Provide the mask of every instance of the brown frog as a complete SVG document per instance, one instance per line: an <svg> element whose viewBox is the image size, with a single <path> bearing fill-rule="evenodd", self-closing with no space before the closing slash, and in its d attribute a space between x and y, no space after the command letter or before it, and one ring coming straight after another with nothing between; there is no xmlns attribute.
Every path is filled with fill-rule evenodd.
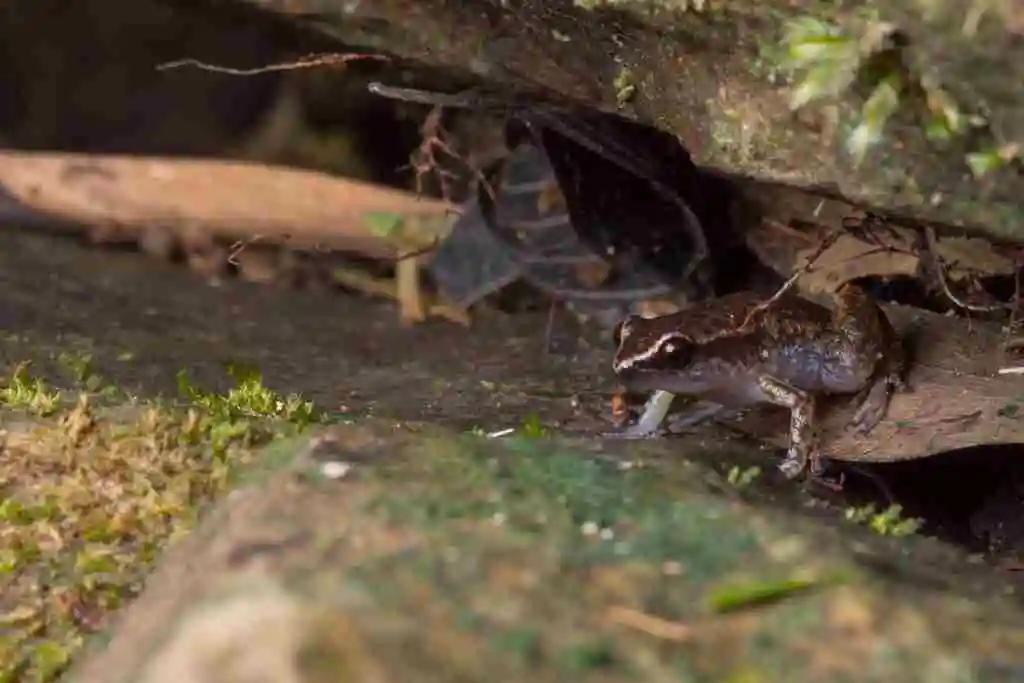
<svg viewBox="0 0 1024 683"><path fill-rule="evenodd" d="M613 370L629 392L653 392L638 422L626 431L627 436L655 435L675 394L695 396L714 406L740 409L766 403L784 406L790 410L790 448L780 468L788 478L797 478L809 468L814 477L823 472L814 437L816 397L833 394L858 394L859 404L850 424L864 433L871 430L886 414L892 393L904 388L902 377L905 361L902 345L884 312L861 286L848 282L833 292L834 310L788 292L774 300L753 292L740 292L700 303L677 313L651 318L630 315L616 326Z"/></svg>

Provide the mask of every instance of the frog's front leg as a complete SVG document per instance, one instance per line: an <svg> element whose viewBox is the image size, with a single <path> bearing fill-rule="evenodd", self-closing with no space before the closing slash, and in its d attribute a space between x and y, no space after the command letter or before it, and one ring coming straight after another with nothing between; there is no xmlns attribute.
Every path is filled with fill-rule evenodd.
<svg viewBox="0 0 1024 683"><path fill-rule="evenodd" d="M672 392L661 390L656 390L649 397L637 422L622 432L621 436L625 438L646 438L656 436L668 413L675 396Z"/></svg>
<svg viewBox="0 0 1024 683"><path fill-rule="evenodd" d="M635 423L620 434L625 438L645 438L657 436L661 431L661 426L665 421L670 407L675 397L673 393L663 390L658 390L653 392L646 402L640 416ZM725 408L720 404L702 400L694 409L681 416L678 421L674 421L672 426L679 427L689 427L722 413Z"/></svg>
<svg viewBox="0 0 1024 683"><path fill-rule="evenodd" d="M812 475L816 476L823 473L823 467L818 454L815 439L815 401L814 396L770 376L763 375L758 378L759 387L772 403L789 408L790 412L789 448L786 457L778 467L788 479L795 479L809 469Z"/></svg>
<svg viewBox="0 0 1024 683"><path fill-rule="evenodd" d="M876 362L876 369L867 385L857 397L857 409L850 421L849 426L861 433L868 433L885 417L894 393L910 390L904 379L907 367L907 357L902 341L893 328L883 312L878 310L880 326L884 343L880 357Z"/></svg>

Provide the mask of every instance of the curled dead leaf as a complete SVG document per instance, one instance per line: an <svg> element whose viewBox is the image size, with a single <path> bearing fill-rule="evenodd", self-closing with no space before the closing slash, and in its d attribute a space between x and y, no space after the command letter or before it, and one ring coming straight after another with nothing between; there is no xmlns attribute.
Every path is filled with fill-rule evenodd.
<svg viewBox="0 0 1024 683"><path fill-rule="evenodd" d="M919 270L920 259L914 246L916 235L908 229L894 228L886 234L873 234L870 241L851 234L840 235L817 259L810 270L801 277L798 286L808 293L817 294L831 292L844 283L866 277L915 276ZM795 268L804 267L814 251L813 247L800 250L795 257Z"/></svg>

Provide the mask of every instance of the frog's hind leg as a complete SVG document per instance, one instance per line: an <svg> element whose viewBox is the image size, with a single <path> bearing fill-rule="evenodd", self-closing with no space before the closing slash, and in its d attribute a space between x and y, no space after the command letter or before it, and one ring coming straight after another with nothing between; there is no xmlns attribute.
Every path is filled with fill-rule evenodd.
<svg viewBox="0 0 1024 683"><path fill-rule="evenodd" d="M789 448L785 459L778 467L788 479L798 478L809 468L812 475L818 476L824 472L817 453L814 422L816 402L813 396L808 393L770 376L761 376L758 380L759 386L768 399L774 404L789 408L790 412Z"/></svg>

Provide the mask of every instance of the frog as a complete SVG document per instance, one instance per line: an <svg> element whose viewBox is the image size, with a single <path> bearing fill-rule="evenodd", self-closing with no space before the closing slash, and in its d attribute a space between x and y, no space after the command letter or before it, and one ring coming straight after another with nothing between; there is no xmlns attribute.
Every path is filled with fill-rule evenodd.
<svg viewBox="0 0 1024 683"><path fill-rule="evenodd" d="M825 463L818 450L815 417L823 396L852 396L858 403L848 427L866 434L885 418L893 393L909 389L904 380L907 362L901 339L877 301L858 283L850 280L829 292L830 305L813 301L789 289L770 297L748 289L705 300L671 314L649 317L632 314L617 322L612 334L616 348L611 368L628 393L651 393L639 419L620 435L634 438L656 436L676 394L698 399L704 420L720 409L739 411L769 403L790 410L788 451L778 467L788 480L808 475L824 480Z"/></svg>

